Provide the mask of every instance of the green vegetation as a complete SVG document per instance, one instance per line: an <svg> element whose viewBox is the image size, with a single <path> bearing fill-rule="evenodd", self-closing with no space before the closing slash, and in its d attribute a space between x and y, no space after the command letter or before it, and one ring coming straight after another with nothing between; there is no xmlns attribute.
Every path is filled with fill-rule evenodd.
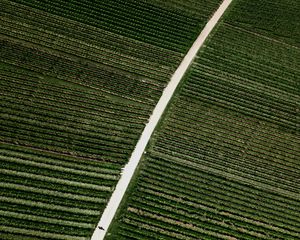
<svg viewBox="0 0 300 240"><path fill-rule="evenodd" d="M145 125L164 88L185 54L220 1L211 0L205 9L202 4L195 3L195 8L189 9L175 1L167 1L162 4L156 1L76 1L67 1L1 0L0 5L1 10L0 39L1 112L0 147L0 192L0 239L89 239L120 176L121 168L126 164Z"/></svg>
<svg viewBox="0 0 300 240"><path fill-rule="evenodd" d="M178 3L183 1L167 1L164 3L156 3L153 1L140 0L142 1L129 0L125 1L121 0L92 0L88 1L78 0L67 1L55 0L50 1L46 0L41 1L33 0L14 0L16 2L45 11L49 13L70 19L103 29L110 32L128 37L157 46L184 53L189 49L191 44L199 34L199 30L203 27L208 18L222 0L210 0L208 4L195 4L196 8L189 11L185 10L186 5L178 6ZM189 12L195 12L196 9L198 13L197 17Z"/></svg>
<svg viewBox="0 0 300 240"><path fill-rule="evenodd" d="M250 1L244 0L238 2L235 7L229 14L228 19L230 19L228 22L234 23L235 26L241 27L245 30L255 30L256 33L260 33L267 37L270 37L277 40L281 40L286 43L289 43L298 47L300 47L299 43L300 35L299 31L300 25L300 15L298 14L300 10L300 5L299 1L295 0L291 0L287 1L283 0L278 0L274 1L270 4L263 0L258 0Z"/></svg>
<svg viewBox="0 0 300 240"><path fill-rule="evenodd" d="M83 159L65 155L52 153L30 148L7 144L1 144L0 148L1 182L0 210L1 226L0 230L2 239L13 239L13 236L42 237L48 234L50 239L73 239L71 236L88 236L94 227L94 223L98 218L110 196L119 177L119 165L88 159ZM60 238L55 238L55 234L61 235ZM32 233L26 234L27 231Z"/></svg>
<svg viewBox="0 0 300 240"><path fill-rule="evenodd" d="M300 96L299 74L300 62L299 35L294 32L300 22L291 16L299 15L299 1L255 1L236 0L195 60L184 80L183 84L175 96L160 126L156 131L142 161L139 171L131 185L129 193L107 235L106 239L224 239L300 239L300 164L300 128L299 124ZM274 28L272 21L277 23L278 28Z"/></svg>

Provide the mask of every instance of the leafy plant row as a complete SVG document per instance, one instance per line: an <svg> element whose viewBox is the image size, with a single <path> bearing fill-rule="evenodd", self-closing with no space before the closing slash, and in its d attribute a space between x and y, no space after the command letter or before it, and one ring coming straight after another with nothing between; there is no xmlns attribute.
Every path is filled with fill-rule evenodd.
<svg viewBox="0 0 300 240"><path fill-rule="evenodd" d="M191 159L195 159L196 161L200 163L204 166L215 169L221 171L225 171L236 176L236 177L241 178L245 181L254 181L258 184L267 184L271 187L278 188L279 192L281 189L290 191L289 195L297 194L299 193L298 188L293 181L283 180L282 183L275 182L274 179L279 179L280 177L274 178L271 173L265 174L264 172L256 170L256 168L251 166L251 164L249 168L245 163L245 167L236 164L243 161L243 159L237 158L231 156L219 158L219 156L205 151L205 148L199 148L197 153L194 149L185 147L184 144L174 144L174 147L168 147L168 144L163 143L155 148L155 150L165 152L171 153L176 156L182 158L186 156ZM181 148L181 150L175 152L173 148ZM224 163L228 158L228 162Z"/></svg>
<svg viewBox="0 0 300 240"><path fill-rule="evenodd" d="M107 173L115 175L118 175L120 171L119 169L121 165L116 164L112 163L103 162L92 159L76 157L70 155L58 154L54 152L50 152L39 150L35 148L24 147L20 146L2 143L0 146L0 151L1 155L11 157L18 157L16 158L32 161L51 164L55 166L64 166L69 168L73 168L77 170L86 170L90 172L101 173L99 174Z"/></svg>
<svg viewBox="0 0 300 240"><path fill-rule="evenodd" d="M147 76L159 82L163 81L166 82L166 78L170 72L170 68L161 68L150 62L142 61L131 56L118 53L115 49L115 51L108 50L100 46L91 45L73 38L67 38L61 35L55 34L49 31L45 32L39 29L30 28L30 26L25 26L8 20L3 22L6 24L2 26L7 35L13 36L16 38L25 40L28 42L36 43L42 46L64 53L70 54L96 62L103 63L109 66L113 66L117 68L125 70L129 72Z"/></svg>
<svg viewBox="0 0 300 240"><path fill-rule="evenodd" d="M154 183L150 185L144 182L139 184L149 191L150 190L163 193L166 195L172 195L177 197L183 201L187 201L196 204L206 203L204 205L214 208L216 208L220 211L226 211L231 213L250 218L254 218L260 220L264 222L272 223L272 225L283 228L295 234L297 231L297 225L295 221L289 220L291 221L285 220L290 223L292 222L294 226L290 225L289 226L285 226L286 223L284 218L275 216L270 214L266 214L266 212L260 212L250 208L247 204L241 205L237 205L230 201L221 200L216 198L206 198L202 196L195 193L189 192L190 191L183 192L181 188L175 189L175 186L172 187L171 185L162 184L156 185L159 183Z"/></svg>
<svg viewBox="0 0 300 240"><path fill-rule="evenodd" d="M272 212L275 208L273 204L253 203L252 199L242 193L237 194L234 190L230 188L226 190L220 186L217 187L213 186L212 187L210 181L203 184L201 178L192 180L192 179L180 176L177 176L176 181L174 181L174 178L177 173L175 175L171 174L167 176L163 176L163 174L151 169L151 165L148 170L143 173L143 177L145 178L145 182L149 183L153 180L154 184L159 184L159 181L161 181L161 185L166 184L171 187L179 187L180 185L184 187L186 192L188 192L191 194L201 194L201 199L210 198L212 197L221 201L231 202L231 204L237 204L246 206L253 209L258 209L262 212L268 213ZM292 210L288 211L285 206L281 207L281 209L278 205L275 209L279 211L275 215L290 219L297 221L299 213ZM199 184L203 185L203 187L199 188ZM236 196L233 200L231 196ZM287 217L286 215L287 213L291 214Z"/></svg>
<svg viewBox="0 0 300 240"><path fill-rule="evenodd" d="M281 144L285 144L287 140L290 145L285 146L285 150L293 150L293 147L297 147L298 143L297 139L291 138L291 133L283 133L274 125L260 121L257 119L242 115L226 109L214 106L213 108L211 104L202 103L199 105L198 100L182 95L179 101L176 102L176 108L174 112L174 116L169 120L172 121L179 119L181 120L176 122L188 123L192 119L194 128L201 127L204 122L212 127L217 125L222 126L222 129L232 131L228 134L232 135L238 133L241 138L246 137L248 132L256 132L256 136L263 138L266 138L270 140L276 138L276 141ZM258 126L260 126L260 131L256 131ZM203 114L199 114L203 111ZM216 114L217 111L220 114ZM264 134L266 131L268 134ZM188 114L188 120L186 116L187 116ZM247 130L245 133L245 128ZM220 131L220 128L217 129Z"/></svg>
<svg viewBox="0 0 300 240"><path fill-rule="evenodd" d="M156 90L152 90L143 83L138 81L136 77L133 80L125 76L124 73L119 73L105 66L98 68L93 68L57 57L40 51L27 48L23 48L19 45L11 45L6 42L4 48L0 51L5 63L12 64L19 66L21 65L28 70L39 72L41 74L59 78L79 85L91 87L91 88L127 99L153 105L153 101L158 98L160 92ZM126 87L121 88L122 84ZM35 61L31 61L30 59L35 59Z"/></svg>
<svg viewBox="0 0 300 240"><path fill-rule="evenodd" d="M166 217L172 217L188 224L187 228L194 229L201 228L204 230L209 230L215 233L222 233L226 235L231 234L232 236L239 237L243 239L255 239L255 237L261 237L266 234L269 237L275 237L289 236L289 231L282 228L280 233L277 232L278 228L268 223L263 225L263 222L253 221L243 216L232 213L219 211L211 207L206 206L202 204L196 204L178 197L171 197L170 195L148 190L143 192L143 196L133 196L132 206L133 206L139 209L147 209L151 212L154 211L159 215L165 215ZM185 233L189 229L182 229L182 233ZM203 232L198 233L197 234L202 236Z"/></svg>
<svg viewBox="0 0 300 240"><path fill-rule="evenodd" d="M260 204L274 207L278 207L280 209L285 209L293 214L300 214L296 211L298 207L298 202L292 199L286 198L274 192L261 191L261 189L253 189L250 185L241 183L230 179L230 181L224 176L218 176L212 173L206 172L202 170L191 165L187 166L185 162L176 161L176 166L175 164L168 168L168 164L175 160L160 157L156 156L152 156L152 157L148 159L149 163L147 166L149 169L149 171L154 171L154 169L161 171L160 176L164 173L168 173L168 175L177 175L186 179L186 180L191 179L191 184L195 184L199 182L204 186L207 185L207 190L209 186L214 186L215 188L219 188L230 193L237 195L241 197L247 197L249 201L253 197L261 199Z"/></svg>
<svg viewBox="0 0 300 240"><path fill-rule="evenodd" d="M165 131L166 134L182 139L190 138L190 140L196 144L202 139L202 141L213 143L220 146L220 150L222 145L233 153L236 152L238 157L240 155L246 150L250 155L259 155L264 154L268 155L274 153L274 151L270 150L270 145L265 143L271 137L266 135L264 129L256 129L255 134L255 138L251 137L254 132L254 129L248 132L244 129L236 130L234 125L231 129L227 122L219 122L215 119L203 118L199 117L198 122L199 126L196 127L194 123L192 128L187 125L188 123L187 118L183 116L174 116L174 118L170 118L170 122ZM293 145L289 140L290 147L286 147L287 138L286 140L281 142L277 142L275 152L280 149L281 154L278 153L278 155L286 156L286 159L279 162L272 160L276 163L271 162L267 164L270 166L274 166L278 169L286 169L291 173L298 169L297 163L293 159L292 153L297 149L297 144ZM207 134L212 134L210 139L204 140ZM272 137L280 138L281 135L274 134ZM176 125L176 131L171 127ZM263 163L266 161L260 161L256 164ZM222 137L222 141L216 141ZM201 130L201 134L196 132ZM252 148L254 144L256 148ZM294 153L298 156L297 152ZM160 137L163 137L162 133Z"/></svg>
<svg viewBox="0 0 300 240"><path fill-rule="evenodd" d="M51 2L45 2L41 3L24 1L19 1L17 2L61 16L101 28L119 34L139 40L147 42L151 44L178 51L185 52L189 44L191 44L198 30L197 20L184 15L183 13L174 15L174 11L163 11L159 8L156 8L156 11L149 11L148 8L152 5L141 2L134 2L135 4L129 7L127 2L126 7L125 7L123 2L116 3L111 1L106 4L101 2L101 4L93 3L100 6L94 10L90 8L94 8L90 3L86 4L79 4L79 1L74 2L62 5L59 1ZM141 15L136 13L139 9L143 12ZM138 7L142 5L146 5L143 10ZM126 12L125 8L130 9L130 12ZM144 16L141 22L140 16ZM170 20L174 18L174 22Z"/></svg>
<svg viewBox="0 0 300 240"><path fill-rule="evenodd" d="M3 2L4 16L12 21L35 26L46 31L56 33L60 35L64 35L70 38L74 38L80 41L99 46L99 42L101 47L107 49L135 57L148 62L159 63L163 65L172 66L180 61L180 55L174 52L148 44L128 38L122 37L122 38L118 35L111 32L102 30L94 27L54 15L50 15L49 13L28 7L24 5L14 4L5 1Z"/></svg>
<svg viewBox="0 0 300 240"><path fill-rule="evenodd" d="M7 97L19 95L19 99L25 98L29 96L33 97L36 100L40 100L35 104L46 102L52 103L58 107L64 108L68 108L72 110L76 108L80 108L81 112L83 110L88 111L92 113L96 111L101 112L108 114L118 113L123 117L128 117L132 121L137 118L136 123L139 123L139 121L147 119L149 112L149 107L148 110L145 106L145 109L137 108L128 104L113 105L108 101L101 101L101 97L94 100L90 100L87 93L80 98L75 97L71 95L67 94L67 92L62 89L59 91L52 91L51 86L49 87L45 84L41 82L37 82L36 86L27 87L26 84L22 84L23 79L14 79L8 78L4 75L4 79L8 81L1 83L2 88L8 92L5 94ZM16 85L13 89L12 84ZM46 95L47 89L49 94ZM27 79L30 81L31 79Z"/></svg>

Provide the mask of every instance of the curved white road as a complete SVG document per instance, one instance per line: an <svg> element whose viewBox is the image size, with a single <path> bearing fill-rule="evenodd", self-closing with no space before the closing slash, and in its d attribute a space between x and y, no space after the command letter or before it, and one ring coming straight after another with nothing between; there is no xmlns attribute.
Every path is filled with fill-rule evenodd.
<svg viewBox="0 0 300 240"><path fill-rule="evenodd" d="M129 184L141 158L148 142L157 124L174 93L176 88L191 64L196 55L208 36L232 1L233 0L224 0L223 2L206 25L192 46L175 72L166 88L164 89L163 93L152 114L129 160L128 164L124 167L122 175L116 186L116 187L109 201L95 230L91 240L103 240L107 230L109 227L112 221Z"/></svg>

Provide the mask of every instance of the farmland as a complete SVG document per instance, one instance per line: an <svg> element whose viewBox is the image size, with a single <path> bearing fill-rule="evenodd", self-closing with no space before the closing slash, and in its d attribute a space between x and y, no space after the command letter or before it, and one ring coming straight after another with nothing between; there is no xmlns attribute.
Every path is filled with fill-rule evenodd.
<svg viewBox="0 0 300 240"><path fill-rule="evenodd" d="M212 13L221 1L212 0L205 4L195 3L192 9L177 1L166 1L162 4L157 1L75 1L49 1L19 0L13 1L1 0L0 5L1 10L0 39L1 113L0 156L1 160L0 230L1 239L89 239L120 176L121 169L126 163L165 86L186 53Z"/></svg>
<svg viewBox="0 0 300 240"><path fill-rule="evenodd" d="M300 234L300 127L299 122L300 96L299 73L300 65L299 30L299 3L295 1L256 1L236 0L198 55L173 99L153 137L139 167L138 171L122 204L120 209L105 239L253 239L300 239Z"/></svg>

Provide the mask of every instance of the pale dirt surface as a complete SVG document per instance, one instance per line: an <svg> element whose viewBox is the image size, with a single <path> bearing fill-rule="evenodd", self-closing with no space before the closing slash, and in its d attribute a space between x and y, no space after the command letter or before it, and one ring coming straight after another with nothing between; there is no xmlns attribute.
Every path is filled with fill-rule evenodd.
<svg viewBox="0 0 300 240"><path fill-rule="evenodd" d="M153 112L127 164L124 168L120 179L109 201L95 230L91 240L103 240L107 230L109 227L113 219L121 201L130 182L137 166L145 150L146 146L166 107L173 95L179 83L188 69L200 48L227 8L230 4L232 0L224 0L223 2L206 25L175 72L168 85L164 90L162 95ZM99 227L105 228L103 230L99 229Z"/></svg>

